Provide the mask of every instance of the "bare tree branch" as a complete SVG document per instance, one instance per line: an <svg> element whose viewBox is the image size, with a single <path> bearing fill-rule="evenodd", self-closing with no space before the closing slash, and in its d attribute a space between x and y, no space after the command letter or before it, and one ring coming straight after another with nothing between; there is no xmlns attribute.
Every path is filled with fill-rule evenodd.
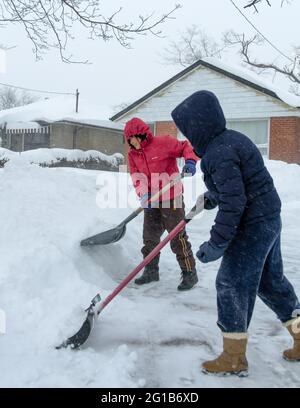
<svg viewBox="0 0 300 408"><path fill-rule="evenodd" d="M254 8L256 12L258 12L257 5L258 4L264 2L269 6L271 7L271 0L250 0L252 1L248 1L247 5L244 6L245 9L251 7L253 7ZM281 8L284 4L285 3L289 3L293 0L281 0Z"/></svg>
<svg viewBox="0 0 300 408"><path fill-rule="evenodd" d="M244 62L256 70L256 72L260 73L267 70L272 70L275 74L278 73L283 75L289 79L295 85L291 90L295 93L299 92L294 90L296 90L300 84L300 47L294 48L294 57L290 59L292 62L290 64L281 66L275 63L259 62L251 57L249 48L253 45L259 46L265 42L259 35L254 35L251 39L246 39L245 34L239 34L232 31L228 31L224 36L224 42L229 45L238 45L240 53Z"/></svg>
<svg viewBox="0 0 300 408"><path fill-rule="evenodd" d="M248 2L249 3L245 6L243 7L245 8L254 7L255 11L258 12L258 10L256 6L256 5L262 1L264 1L269 5L267 6L271 6L271 5L269 0L255 0Z"/></svg>
<svg viewBox="0 0 300 408"><path fill-rule="evenodd" d="M106 41L113 39L117 40L123 47L129 48L134 35L144 35L149 33L155 36L160 36L163 32L158 28L168 20L173 18L174 12L182 6L176 4L173 9L160 17L155 19L153 14L145 16L140 15L137 22L117 23L116 21L120 16L122 8L120 8L109 16L106 16L101 13L100 0L0 0L0 28L4 28L9 24L22 25L27 37L33 45L33 51L37 59L41 59L45 53L51 49L58 49L62 60L65 62L76 62L71 55L66 55L69 42L75 38L75 27L82 27L87 34L88 38L92 40L99 39Z"/></svg>
<svg viewBox="0 0 300 408"><path fill-rule="evenodd" d="M3 87L1 88L0 89L0 111L5 109L9 109L12 108L29 104L36 101L38 99L29 93L24 91L21 92L9 87Z"/></svg>
<svg viewBox="0 0 300 408"><path fill-rule="evenodd" d="M170 42L168 47L164 49L164 53L162 55L164 62L168 64L177 64L185 67L204 57L213 57L221 58L222 51L228 46L226 45L220 46L215 40L207 35L204 31L194 25L184 31L186 32L180 34L179 39Z"/></svg>

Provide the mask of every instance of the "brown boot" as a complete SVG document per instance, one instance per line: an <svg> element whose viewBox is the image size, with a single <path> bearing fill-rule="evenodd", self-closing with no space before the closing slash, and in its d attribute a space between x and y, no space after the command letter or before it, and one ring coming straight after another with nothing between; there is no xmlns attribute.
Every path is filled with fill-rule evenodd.
<svg viewBox="0 0 300 408"><path fill-rule="evenodd" d="M285 325L290 333L294 340L294 343L293 348L285 350L283 353L283 357L285 360L293 362L300 361L300 317L299 317L290 321L286 324Z"/></svg>
<svg viewBox="0 0 300 408"><path fill-rule="evenodd" d="M223 333L223 352L217 359L210 361L205 362L202 364L203 372L207 374L232 375L245 376L249 375L248 374L248 363L246 357L247 337L247 333Z"/></svg>

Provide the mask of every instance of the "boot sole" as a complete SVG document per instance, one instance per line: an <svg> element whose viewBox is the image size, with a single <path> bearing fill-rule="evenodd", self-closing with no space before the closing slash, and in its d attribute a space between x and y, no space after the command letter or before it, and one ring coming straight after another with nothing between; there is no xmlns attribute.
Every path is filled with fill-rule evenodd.
<svg viewBox="0 0 300 408"><path fill-rule="evenodd" d="M154 282L158 282L159 280L160 279L156 279L154 280L150 280L152 281L140 283L135 281L133 282L137 285L140 286Z"/></svg>
<svg viewBox="0 0 300 408"><path fill-rule="evenodd" d="M189 288L177 288L178 291L182 292L190 290L194 288L194 286L193 286Z"/></svg>
<svg viewBox="0 0 300 408"><path fill-rule="evenodd" d="M249 374L248 370L244 370L235 372L212 372L205 369L202 369L202 373L206 374L206 375L222 377L237 376L241 378L248 377Z"/></svg>
<svg viewBox="0 0 300 408"><path fill-rule="evenodd" d="M287 357L283 356L283 358L284 360L289 362L294 363L300 362L300 358L298 359L288 359Z"/></svg>
<svg viewBox="0 0 300 408"><path fill-rule="evenodd" d="M180 291L185 291L193 289L197 284L199 282L197 282L191 286L187 288L181 288L177 287L177 290Z"/></svg>

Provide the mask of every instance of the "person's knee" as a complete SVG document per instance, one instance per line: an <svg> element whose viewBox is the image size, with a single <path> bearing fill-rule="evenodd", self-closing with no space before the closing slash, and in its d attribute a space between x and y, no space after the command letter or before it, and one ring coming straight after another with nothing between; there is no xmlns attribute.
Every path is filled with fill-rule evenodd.
<svg viewBox="0 0 300 408"><path fill-rule="evenodd" d="M217 276L215 284L217 292L220 293L224 291L229 291L233 290L235 286L234 284L234 280L232 279L230 279L230 275L228 274L225 275L225 274L219 272Z"/></svg>
<svg viewBox="0 0 300 408"><path fill-rule="evenodd" d="M151 252L159 243L161 241L158 239L157 241L151 240L144 241L144 245L141 250L141 251L143 254Z"/></svg>
<svg viewBox="0 0 300 408"><path fill-rule="evenodd" d="M161 236L162 234L160 232L156 231L149 231L151 232L144 233L143 236L143 241L144 245L158 244L160 241Z"/></svg>

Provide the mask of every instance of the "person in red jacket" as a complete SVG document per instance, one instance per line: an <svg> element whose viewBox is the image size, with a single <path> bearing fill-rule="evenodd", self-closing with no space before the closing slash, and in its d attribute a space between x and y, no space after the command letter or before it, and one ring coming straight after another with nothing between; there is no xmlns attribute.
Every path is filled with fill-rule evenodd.
<svg viewBox="0 0 300 408"><path fill-rule="evenodd" d="M170 135L166 135L153 137L149 126L139 118L133 118L126 123L124 131L125 138L129 146L128 159L132 180L137 193L144 208L143 242L142 253L144 258L157 246L164 231L170 232L185 216L183 197L183 187L181 182L177 183L173 188L163 195L157 203L148 204L149 198L178 175L179 171L177 164L177 158L183 157L186 161L182 172L194 175L196 171L196 163L198 159L188 141L179 141ZM177 290L187 290L192 288L198 281L194 258L185 228L171 242L171 249L175 254L181 270L181 281ZM159 254L145 268L141 277L136 279L135 283L139 285L159 280Z"/></svg>

